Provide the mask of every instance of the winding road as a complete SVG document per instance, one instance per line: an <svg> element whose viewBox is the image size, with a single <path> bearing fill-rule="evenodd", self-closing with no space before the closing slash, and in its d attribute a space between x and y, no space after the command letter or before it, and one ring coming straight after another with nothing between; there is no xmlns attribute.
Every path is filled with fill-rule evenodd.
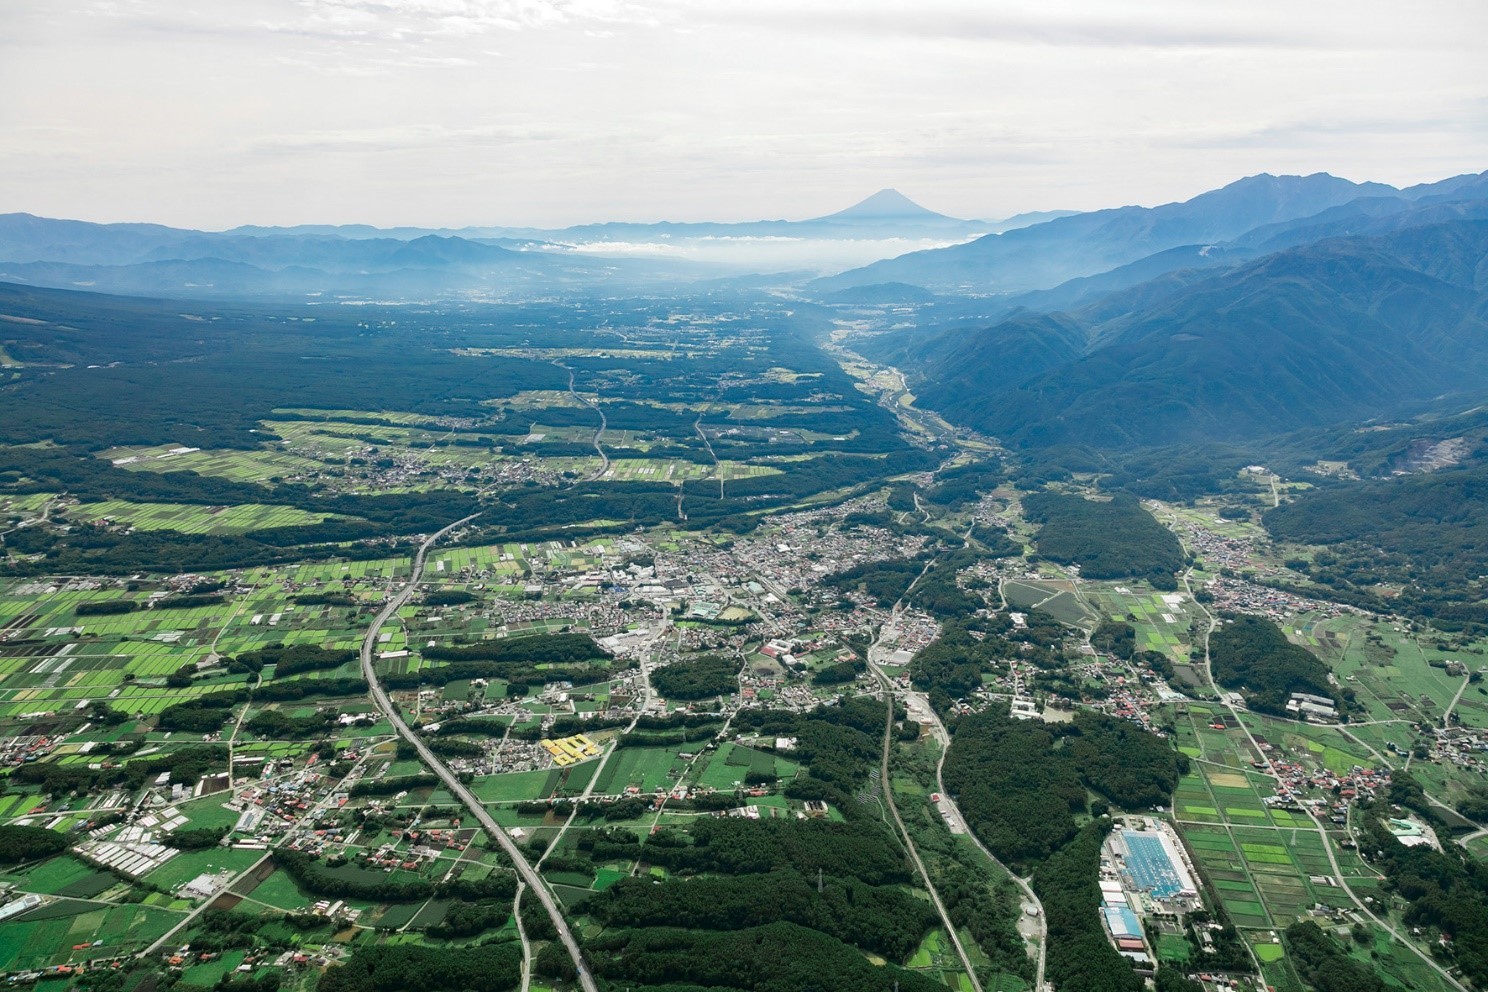
<svg viewBox="0 0 1488 992"><path fill-rule="evenodd" d="M550 891L543 886L540 876L525 859L516 844L477 798L407 724L392 703L375 670L373 653L382 627L416 592L423 572L427 551L445 535L474 519L478 514L473 514L447 526L426 539L415 553L411 575L401 590L387 601L370 626L361 646L361 666L372 700L387 718L397 733L413 747L423 762L471 813L490 838L500 844L512 862L521 880L541 901L574 965L578 982L585 992L598 992L598 987L589 971L577 942ZM524 962L531 960L530 946L523 931L518 930L523 942Z"/></svg>
<svg viewBox="0 0 1488 992"><path fill-rule="evenodd" d="M1349 886L1337 859L1333 844L1322 821L1310 808L1304 807L1313 821L1328 858L1333 875L1360 913L1369 918L1397 942L1412 951L1450 986L1460 992L1467 992L1466 987L1424 951L1404 937L1400 932L1379 916L1357 896ZM1210 639L1218 624L1218 617L1194 596L1190 580L1192 565L1179 576L1194 605L1202 611L1208 620L1204 635L1204 674L1209 686L1245 734L1250 745L1260 761L1264 763L1266 774L1280 781L1280 776L1267 753L1263 750L1227 694L1214 682L1210 650ZM1256 961L1257 973L1261 974L1260 963Z"/></svg>
<svg viewBox="0 0 1488 992"><path fill-rule="evenodd" d="M552 363L568 373L568 390L573 398L593 410L600 417L600 425L594 434L591 442L601 460L601 466L584 481L593 481L603 478L610 466L610 461L601 444L601 439L607 428L607 417L600 404L577 392L575 388L575 376L572 369L556 361Z"/></svg>

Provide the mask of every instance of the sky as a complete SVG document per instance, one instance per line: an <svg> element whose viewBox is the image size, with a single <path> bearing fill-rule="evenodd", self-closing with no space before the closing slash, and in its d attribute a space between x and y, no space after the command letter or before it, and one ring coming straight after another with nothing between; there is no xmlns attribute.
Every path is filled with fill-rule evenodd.
<svg viewBox="0 0 1488 992"><path fill-rule="evenodd" d="M0 0L0 210L100 221L148 221L217 230L239 224L514 225L553 227L596 221L800 219L829 213L888 186L934 210L960 217L998 218L1024 211L1170 203L1256 172L1331 174L1403 185L1488 169L1488 5L1481 0L1079 0L79 0Z"/></svg>

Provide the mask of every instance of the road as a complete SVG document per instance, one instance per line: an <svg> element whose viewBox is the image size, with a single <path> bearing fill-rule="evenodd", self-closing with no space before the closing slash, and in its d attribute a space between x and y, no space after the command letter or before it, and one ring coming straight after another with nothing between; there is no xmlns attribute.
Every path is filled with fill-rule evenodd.
<svg viewBox="0 0 1488 992"><path fill-rule="evenodd" d="M179 922L138 954L141 958L150 956L157 953L177 935L194 923L208 908L217 901L217 896L203 900ZM234 877L222 891L228 891L241 880L256 870L272 855L272 851L265 851L263 856Z"/></svg>
<svg viewBox="0 0 1488 992"><path fill-rule="evenodd" d="M1451 717L1453 712L1458 704L1470 682L1470 677L1464 676L1462 684L1445 711L1442 720L1442 726L1445 728L1450 726Z"/></svg>
<svg viewBox="0 0 1488 992"><path fill-rule="evenodd" d="M575 389L575 376L573 370L557 361L552 363L568 372L568 389L572 397L594 411L600 417L600 424L591 441L601 462L601 466L584 481L593 481L603 478L610 466L610 461L601 444L601 439L607 428L607 418L600 404L578 393Z"/></svg>
<svg viewBox="0 0 1488 992"><path fill-rule="evenodd" d="M581 795L573 801L572 811L549 843L544 853L536 863L539 868L548 853L558 848L564 835L579 813L580 806L592 797L594 788L601 779L608 762L618 749L621 738L633 731L651 703L653 692L650 679L651 657L650 653L665 636L670 628L670 620L664 619L640 653L639 666L643 691L641 700L634 717L621 733L616 736L611 747L601 756Z"/></svg>
<svg viewBox="0 0 1488 992"><path fill-rule="evenodd" d="M894 685L875 665L873 670L883 686L886 717L883 739L880 771L883 796L904 844L939 915L946 931L976 992L984 992L959 935L903 822L894 798L889 766L892 744L894 701Z"/></svg>
<svg viewBox="0 0 1488 992"><path fill-rule="evenodd" d="M478 799L407 724L393 705L375 670L373 653L382 627L416 593L423 571L427 551L446 534L474 519L478 514L473 514L444 528L426 539L416 552L410 577L402 589L386 603L369 628L361 646L361 667L373 701L391 723L397 734L413 746L422 761L470 812L492 840L500 844L512 862L521 880L541 901L574 965L578 982L585 992L598 992L598 988L585 962L580 948L550 891L543 886L540 876L528 863L514 841L494 819ZM531 961L531 951L523 933L524 961Z"/></svg>
<svg viewBox="0 0 1488 992"><path fill-rule="evenodd" d="M1031 918L1037 925L1032 941L1025 933L1031 952L1036 947L1036 979L1033 987L1035 991L1044 990L1047 940L1047 924L1041 901L1033 891L1028 880L1011 871L985 846L971 829L955 800L944 786L942 775L943 766L950 742L950 733L923 693L902 690L912 717L917 720L926 715L930 720L933 734L941 746L941 754L936 766L937 787L945 808L985 857L1018 885L1023 894L1023 907L1032 907L1035 911ZM886 649L883 645L885 635L893 632L898 611L897 603L895 611L882 629L879 640L870 647L868 660L871 670L890 694L895 692L892 681L878 666ZM1023 920L1030 919L1029 914L1023 912ZM884 786L887 794L889 783L885 780Z"/></svg>
<svg viewBox="0 0 1488 992"><path fill-rule="evenodd" d="M1411 950L1449 985L1461 992L1467 992L1466 988L1428 954L1407 939L1387 922L1374 913L1349 887L1337 859L1332 842L1323 823L1310 808L1306 810L1312 819L1329 860L1333 875L1359 911L1388 933L1395 941ZM1281 776L1275 769L1267 752L1263 751L1228 695L1214 682L1210 652L1210 640L1219 620L1206 606L1194 597L1190 580L1191 566L1181 574L1182 581L1191 599L1209 620L1204 635L1204 674L1210 688L1222 702L1243 732L1259 760L1264 763L1266 774L1279 780ZM1257 974L1262 974L1259 964L1256 960Z"/></svg>

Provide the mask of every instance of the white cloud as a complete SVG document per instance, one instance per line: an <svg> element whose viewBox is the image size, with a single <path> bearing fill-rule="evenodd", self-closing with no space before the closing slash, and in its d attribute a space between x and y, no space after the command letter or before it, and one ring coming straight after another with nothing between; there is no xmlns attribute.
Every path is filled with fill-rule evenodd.
<svg viewBox="0 0 1488 992"><path fill-rule="evenodd" d="M297 0L304 13L303 18L276 25L276 29L348 35L355 37L375 36L400 41L413 39L481 35L491 32L550 27L576 22L614 22L635 19L640 9L629 0Z"/></svg>
<svg viewBox="0 0 1488 992"><path fill-rule="evenodd" d="M1488 166L1488 82L1477 47L1488 34L1488 5L1478 0L1250 0L1246 4L1156 0L445 0L0 0L0 210L203 225L305 221L552 225L604 219L739 220L820 215L890 185L947 214L993 218L1032 209L1176 200L1252 172L1320 171L1406 184Z"/></svg>

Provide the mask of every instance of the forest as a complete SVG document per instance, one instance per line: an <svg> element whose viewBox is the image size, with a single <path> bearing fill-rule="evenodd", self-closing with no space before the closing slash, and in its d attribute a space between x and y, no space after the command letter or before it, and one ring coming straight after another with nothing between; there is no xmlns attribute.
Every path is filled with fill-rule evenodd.
<svg viewBox="0 0 1488 992"><path fill-rule="evenodd" d="M762 926L726 932L658 928L601 935L586 948L596 974L610 981L610 987L633 983L636 991L669 989L689 992L698 987L756 992L891 992L944 992L944 986L925 976L890 965L876 966L852 948L822 933L784 920Z"/></svg>
<svg viewBox="0 0 1488 992"><path fill-rule="evenodd" d="M1445 851L1437 851L1428 845L1408 846L1399 843L1382 821L1389 809L1382 804L1364 818L1363 843L1376 852L1372 864L1385 872L1389 889L1409 902L1404 921L1413 926L1433 927L1451 935L1450 957L1476 985L1488 982L1488 868L1454 844L1448 844Z"/></svg>
<svg viewBox="0 0 1488 992"><path fill-rule="evenodd" d="M1384 981L1367 967L1352 958L1342 946L1313 920L1300 920L1290 925L1284 932L1284 943L1292 961L1303 980L1319 992L1383 992L1386 987Z"/></svg>
<svg viewBox="0 0 1488 992"><path fill-rule="evenodd" d="M1488 465L1477 464L1435 473L1319 486L1264 514L1263 523L1275 539L1328 547L1308 565L1309 579L1329 588L1329 594L1371 593L1381 581L1401 586L1388 609L1419 617L1447 630L1488 631L1488 590L1482 577L1488 573Z"/></svg>
<svg viewBox="0 0 1488 992"><path fill-rule="evenodd" d="M1041 525L1035 538L1039 555L1054 561L1079 566L1083 577L1095 579L1144 578L1160 589L1176 589L1174 574L1185 564L1185 555L1177 537L1148 513L1134 496L1119 492L1102 501L1075 495L1046 491L1028 494L1022 501L1026 518Z"/></svg>
<svg viewBox="0 0 1488 992"><path fill-rule="evenodd" d="M1058 989L1077 989L1081 992L1139 992L1145 985L1108 939L1100 917L1101 896L1097 882L1102 842L1110 827L1109 820L1097 820L1087 825L1034 870L1032 885L1044 907L1048 930L1048 957L1045 972Z"/></svg>
<svg viewBox="0 0 1488 992"><path fill-rule="evenodd" d="M1001 860L1024 865L1044 860L1074 837L1077 830L1076 815L1087 812L1089 789L1119 808L1142 809L1168 802L1188 761L1167 742L1125 721L1083 710L1071 724L1054 725L1012 719L1003 712L988 710L958 719L944 767L944 779L978 836Z"/></svg>
<svg viewBox="0 0 1488 992"><path fill-rule="evenodd" d="M8 825L0 825L0 864L13 864L48 857L65 849L69 842L65 835L43 827Z"/></svg>
<svg viewBox="0 0 1488 992"><path fill-rule="evenodd" d="M740 667L739 661L720 655L705 655L692 659L675 661L652 672L651 677L652 685L663 698L683 700L698 700L738 692L738 674Z"/></svg>
<svg viewBox="0 0 1488 992"><path fill-rule="evenodd" d="M1250 707L1261 712L1284 715L1289 695L1298 691L1341 701L1342 693L1330 685L1327 666L1307 649L1291 643L1277 626L1264 618L1242 615L1228 615L1210 638L1211 661L1215 680L1227 688L1242 690Z"/></svg>
<svg viewBox="0 0 1488 992"><path fill-rule="evenodd" d="M669 880L658 885L647 879L625 879L585 905L586 912L605 924L633 927L677 927L721 931L741 929L783 920L825 933L841 941L904 964L939 918L929 904L894 886L873 886L854 878L824 878L822 892L817 891L815 875L808 877L792 867L781 867L764 874L701 877L689 880Z"/></svg>
<svg viewBox="0 0 1488 992"><path fill-rule="evenodd" d="M502 990L517 987L521 977L522 950L519 942L486 943L463 947L407 944L359 945L345 964L327 969L319 979L316 992L405 992L411 988L429 992L465 992L472 989Z"/></svg>

